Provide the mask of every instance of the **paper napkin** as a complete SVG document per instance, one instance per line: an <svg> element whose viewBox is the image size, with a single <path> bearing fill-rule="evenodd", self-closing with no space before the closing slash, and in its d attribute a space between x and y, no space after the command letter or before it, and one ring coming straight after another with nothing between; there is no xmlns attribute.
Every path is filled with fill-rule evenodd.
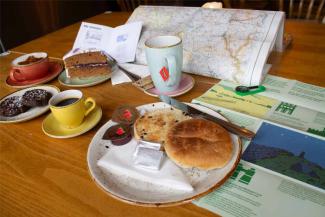
<svg viewBox="0 0 325 217"><path fill-rule="evenodd" d="M137 145L135 142L121 146L117 146L111 147L107 153L97 162L98 166L105 169L114 174L126 175L132 178L156 185L163 186L172 189L183 191L192 191L193 189L188 179L181 169L170 160L166 157L164 161L162 162L160 170L158 171L140 168L134 165L134 152Z"/></svg>
<svg viewBox="0 0 325 217"><path fill-rule="evenodd" d="M142 65L133 64L127 63L123 63L125 64L120 64L122 67L131 72L143 78L144 77L149 75L150 74L148 68L148 66ZM113 71L111 79L113 85L129 82L131 82L131 80L119 69L115 69L117 70Z"/></svg>

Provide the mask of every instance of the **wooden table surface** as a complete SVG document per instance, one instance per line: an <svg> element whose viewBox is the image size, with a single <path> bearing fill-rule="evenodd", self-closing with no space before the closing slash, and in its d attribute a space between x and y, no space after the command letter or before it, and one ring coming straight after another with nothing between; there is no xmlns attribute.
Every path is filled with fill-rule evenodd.
<svg viewBox="0 0 325 217"><path fill-rule="evenodd" d="M110 82L106 82L99 85L80 89L88 96L93 96L103 109L103 116L99 124L90 131L78 137L69 139L56 139L48 137L42 132L41 124L47 114L23 123L13 124L0 124L0 216L74 216L78 217L103 216L132 216L139 217L146 216L165 217L184 216L188 217L203 216L217 216L192 204L166 208L146 208L129 205L112 198L97 187L88 173L86 158L88 145L98 129L110 119L112 112L118 105L127 104L136 106L158 101L156 98L146 95L129 84L112 86ZM286 21L286 32L293 35L293 44L283 53L272 53L269 61L273 64L270 74L276 75L325 87L325 25L299 21ZM72 46L78 30L81 23L77 23L12 49L11 55L0 57L0 98L16 90L4 84L10 68L10 62L23 53L28 53L36 51L48 52L49 56L59 60ZM196 83L193 89L185 95L178 97L179 100L188 101L202 94L219 80L194 75ZM111 26L117 26L123 24L131 14L114 12L110 14L102 14L86 20L90 22ZM62 90L70 89L61 85L55 79L48 84L56 85Z"/></svg>

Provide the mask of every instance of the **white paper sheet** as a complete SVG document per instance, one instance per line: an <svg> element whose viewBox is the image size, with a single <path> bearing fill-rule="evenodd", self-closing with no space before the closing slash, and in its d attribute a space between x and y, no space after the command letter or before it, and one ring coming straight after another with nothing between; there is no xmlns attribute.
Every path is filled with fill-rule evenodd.
<svg viewBox="0 0 325 217"><path fill-rule="evenodd" d="M101 167L113 173L127 175L135 179L150 183L154 185L164 186L172 189L184 191L192 191L193 189L187 177L183 173L179 167L175 165L172 161L167 158L164 160L159 171L159 172L151 170L142 169L135 166L133 156L137 143L131 143L126 145L113 147L99 160L97 164Z"/></svg>
<svg viewBox="0 0 325 217"><path fill-rule="evenodd" d="M125 64L120 64L122 67L134 74L138 75L143 78L144 77L148 76L150 74L148 68L148 66L142 65L133 64L127 63L123 63ZM131 81L119 68L112 73L111 82L112 80L112 85L115 85L123 83L131 82Z"/></svg>

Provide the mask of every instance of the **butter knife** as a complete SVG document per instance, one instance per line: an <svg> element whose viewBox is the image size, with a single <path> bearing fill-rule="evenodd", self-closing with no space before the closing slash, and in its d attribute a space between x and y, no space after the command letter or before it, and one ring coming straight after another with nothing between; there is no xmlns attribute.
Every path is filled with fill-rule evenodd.
<svg viewBox="0 0 325 217"><path fill-rule="evenodd" d="M135 82L141 79L141 77L127 70L123 67L119 65L116 59L110 55L106 53L106 57L107 56L109 60L111 65L112 65L112 69L113 67L117 67L133 82Z"/></svg>
<svg viewBox="0 0 325 217"><path fill-rule="evenodd" d="M198 116L203 118L214 122L220 125L230 132L235 134L246 139L250 139L254 137L255 134L251 131L227 121L221 119L203 112L193 107L174 99L168 96L164 95L159 95L160 100L170 105L175 108L180 110L186 113L191 116L198 117Z"/></svg>

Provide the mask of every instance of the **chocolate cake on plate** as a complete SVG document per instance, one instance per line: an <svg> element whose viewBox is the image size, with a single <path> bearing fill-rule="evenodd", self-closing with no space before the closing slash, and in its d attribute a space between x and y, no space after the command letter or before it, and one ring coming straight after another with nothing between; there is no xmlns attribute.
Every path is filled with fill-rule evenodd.
<svg viewBox="0 0 325 217"><path fill-rule="evenodd" d="M41 89L34 89L25 92L22 97L22 104L29 107L43 106L48 105L48 102L52 95L51 93L45 90Z"/></svg>
<svg viewBox="0 0 325 217"><path fill-rule="evenodd" d="M29 109L29 107L22 104L22 101L20 96L14 96L6 99L0 103L0 115L4 116L9 117L15 116L25 112Z"/></svg>
<svg viewBox="0 0 325 217"><path fill-rule="evenodd" d="M87 78L95 76L99 76L110 75L112 71L111 66L109 62L107 57L104 52L96 49L83 50L79 49L74 49L64 56L63 58L66 70L66 76L69 78Z"/></svg>

